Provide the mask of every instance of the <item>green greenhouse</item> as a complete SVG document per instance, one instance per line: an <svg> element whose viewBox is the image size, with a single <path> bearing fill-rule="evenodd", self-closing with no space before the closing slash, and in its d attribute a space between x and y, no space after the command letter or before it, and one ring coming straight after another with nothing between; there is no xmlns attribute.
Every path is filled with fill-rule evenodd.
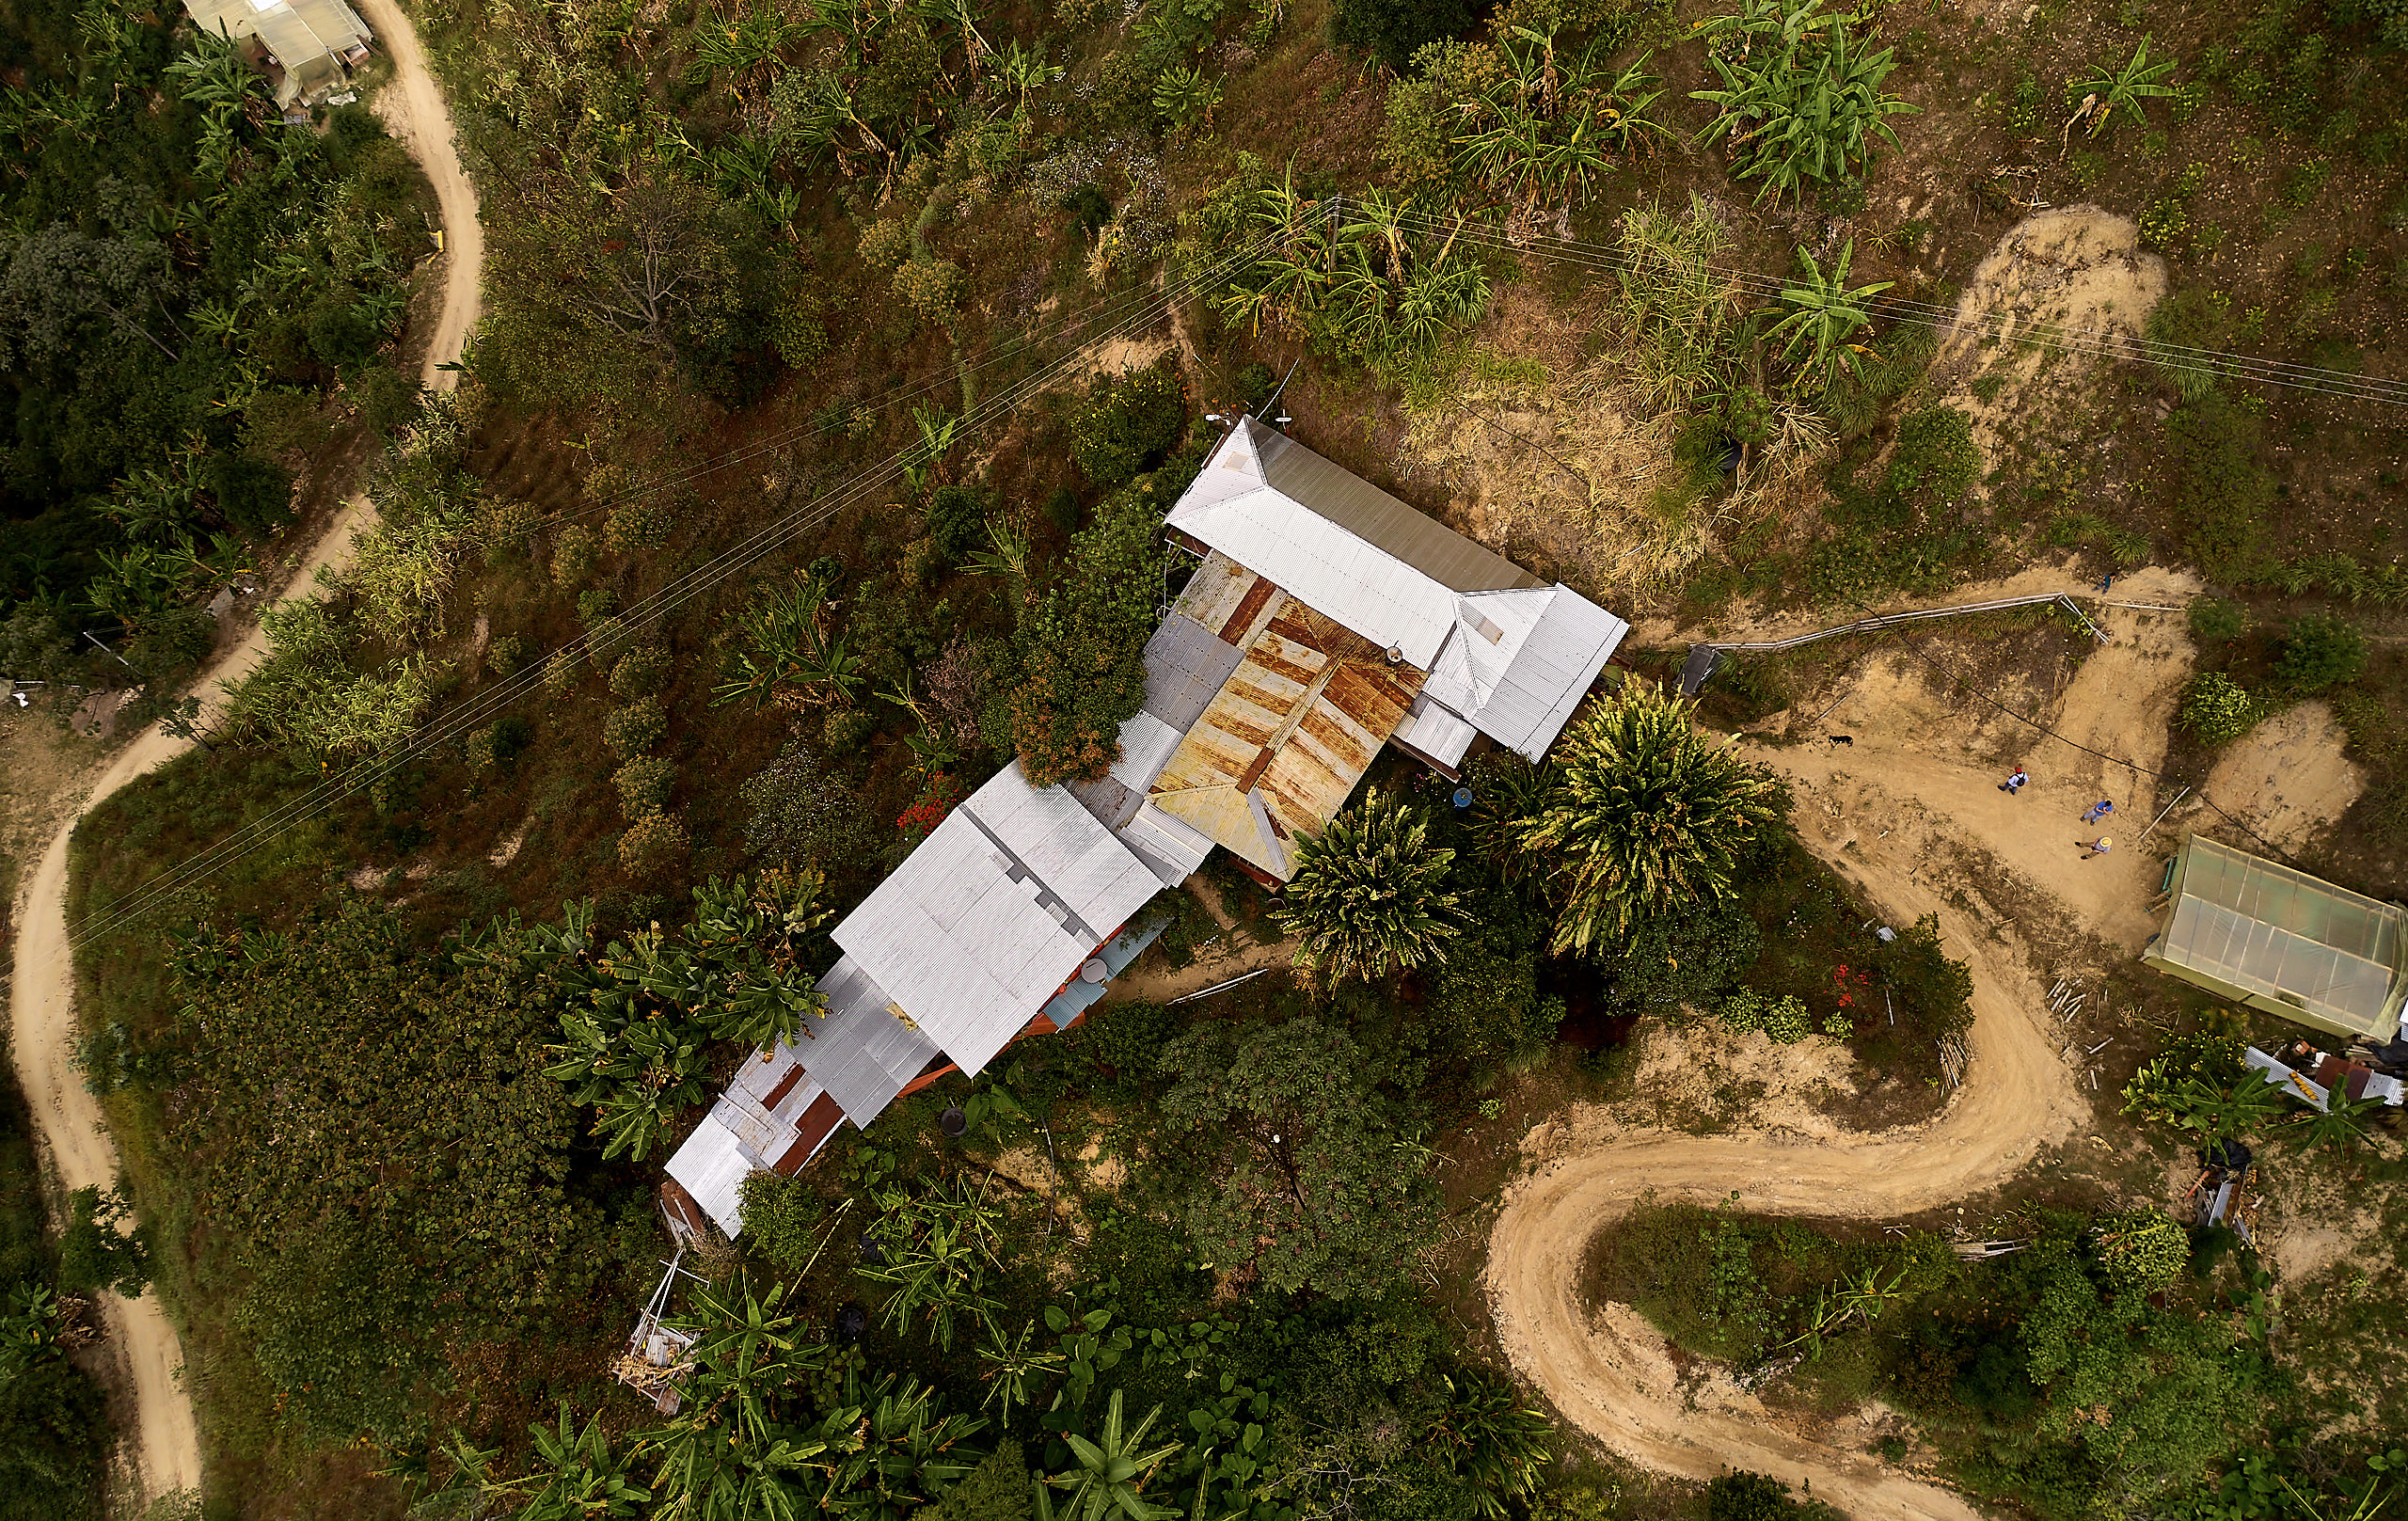
<svg viewBox="0 0 2408 1521"><path fill-rule="evenodd" d="M2210 839L2188 834L2167 867L2163 926L2142 953L2144 963L2229 1000L2342 1037L2388 1041L2400 1034L2408 911Z"/></svg>

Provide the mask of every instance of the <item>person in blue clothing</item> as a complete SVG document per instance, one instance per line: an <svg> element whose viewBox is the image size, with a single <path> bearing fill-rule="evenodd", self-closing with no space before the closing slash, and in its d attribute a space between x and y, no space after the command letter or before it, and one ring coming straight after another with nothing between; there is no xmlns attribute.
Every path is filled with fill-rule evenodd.
<svg viewBox="0 0 2408 1521"><path fill-rule="evenodd" d="M2111 800L2103 800L2093 804L2084 815L2083 820L2085 824L2094 823L2113 812L2114 806Z"/></svg>

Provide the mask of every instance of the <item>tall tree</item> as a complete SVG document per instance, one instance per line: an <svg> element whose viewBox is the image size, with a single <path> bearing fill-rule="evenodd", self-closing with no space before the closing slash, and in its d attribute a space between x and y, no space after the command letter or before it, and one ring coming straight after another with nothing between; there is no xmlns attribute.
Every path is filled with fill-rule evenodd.
<svg viewBox="0 0 2408 1521"><path fill-rule="evenodd" d="M1375 1063L1350 1036L1309 1017L1269 1027L1199 1026L1164 1046L1159 1062L1178 1082L1161 1103L1170 1129L1193 1151L1209 1183L1188 1201L1187 1226L1201 1253L1223 1269L1251 1267L1267 1288L1282 1293L1307 1288L1336 1297L1374 1294L1398 1281L1435 1218L1434 1192L1402 1113L1375 1085Z"/></svg>
<svg viewBox="0 0 2408 1521"><path fill-rule="evenodd" d="M1693 725L1690 706L1648 682L1634 680L1578 718L1556 749L1553 783L1519 832L1522 848L1542 858L1558 873L1565 900L1552 943L1557 952L1582 950L1626 930L1637 918L1734 896L1732 878L1747 848L1786 816L1787 790L1772 775L1737 760L1729 742L1714 744Z"/></svg>
<svg viewBox="0 0 2408 1521"><path fill-rule="evenodd" d="M1398 795L1374 787L1360 802L1333 818L1321 835L1299 844L1295 873L1276 912L1279 924L1301 939L1295 959L1331 985L1357 978L1368 980L1445 958L1442 942L1459 933L1465 921L1456 894L1443 889L1455 851L1430 844L1428 819Z"/></svg>

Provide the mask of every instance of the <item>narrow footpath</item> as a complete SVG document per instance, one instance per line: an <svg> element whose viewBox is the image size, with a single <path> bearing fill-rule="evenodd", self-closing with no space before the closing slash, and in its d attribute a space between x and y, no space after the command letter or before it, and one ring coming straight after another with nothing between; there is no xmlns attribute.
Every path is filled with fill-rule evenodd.
<svg viewBox="0 0 2408 1521"><path fill-rule="evenodd" d="M70 784L84 799L61 823L24 882L19 905L11 1009L12 1054L38 1132L62 1190L114 1186L119 1160L102 1110L72 1064L81 1030L74 1012L73 967L65 899L71 838L80 817L123 785L188 750L189 743L153 727ZM442 366L456 362L479 311L483 246L477 199L454 148L452 121L410 25L395 0L356 0L395 71L377 101L385 119L435 185L445 230L444 288L420 380L431 389L451 389L457 374ZM145 1501L200 1485L200 1458L193 1404L182 1382L182 1343L153 1291L134 1301L105 1293L101 1309L133 1408L119 1412L129 1458ZM293 594L308 594L322 565L341 569L374 510L356 495L335 516L287 583ZM195 686L207 709L221 704L226 683L251 670L265 653L264 635L256 626L206 669Z"/></svg>

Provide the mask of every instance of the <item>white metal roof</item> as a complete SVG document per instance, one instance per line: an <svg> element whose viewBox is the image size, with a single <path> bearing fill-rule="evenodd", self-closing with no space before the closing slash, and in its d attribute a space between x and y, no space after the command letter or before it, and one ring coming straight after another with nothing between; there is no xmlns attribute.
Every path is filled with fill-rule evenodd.
<svg viewBox="0 0 2408 1521"><path fill-rule="evenodd" d="M1474 727L1450 709L1431 699L1426 690L1415 701L1390 737L1444 767L1451 768L1459 765L1476 733Z"/></svg>
<svg viewBox="0 0 2408 1521"><path fill-rule="evenodd" d="M199 28L239 41L255 37L284 73L275 95L280 107L325 93L347 78L346 63L372 40L366 23L342 0L186 0L186 9Z"/></svg>
<svg viewBox="0 0 2408 1521"><path fill-rule="evenodd" d="M1625 622L1560 583L1554 586L1468 594L1456 598L1456 626L1433 666L1424 692L1501 743L1534 762L1542 758L1629 628Z"/></svg>
<svg viewBox="0 0 2408 1521"><path fill-rule="evenodd" d="M716 1111L706 1117L667 1163L666 1170L731 1237L740 1232L740 1189L745 1179L767 1165L746 1152L737 1134L721 1121Z"/></svg>
<svg viewBox="0 0 2408 1521"><path fill-rule="evenodd" d="M1457 592L1529 585L1531 578L1518 568L1250 418L1229 433L1168 515L1169 525L1273 581L1307 606L1383 648L1395 647L1412 665L1427 670L1454 626Z"/></svg>
<svg viewBox="0 0 2408 1521"><path fill-rule="evenodd" d="M1545 753L1629 627L1627 624L1563 585L1541 586L1524 571L1288 438L1247 418L1226 438L1167 516L1169 524L1240 566L1270 579L1306 606L1432 674L1425 692L1480 730L1535 761Z"/></svg>
<svg viewBox="0 0 2408 1521"><path fill-rule="evenodd" d="M833 932L834 941L926 1035L968 1075L978 1072L1100 945L1160 888L1154 873L1061 787L1033 789L1015 762L963 802Z"/></svg>

